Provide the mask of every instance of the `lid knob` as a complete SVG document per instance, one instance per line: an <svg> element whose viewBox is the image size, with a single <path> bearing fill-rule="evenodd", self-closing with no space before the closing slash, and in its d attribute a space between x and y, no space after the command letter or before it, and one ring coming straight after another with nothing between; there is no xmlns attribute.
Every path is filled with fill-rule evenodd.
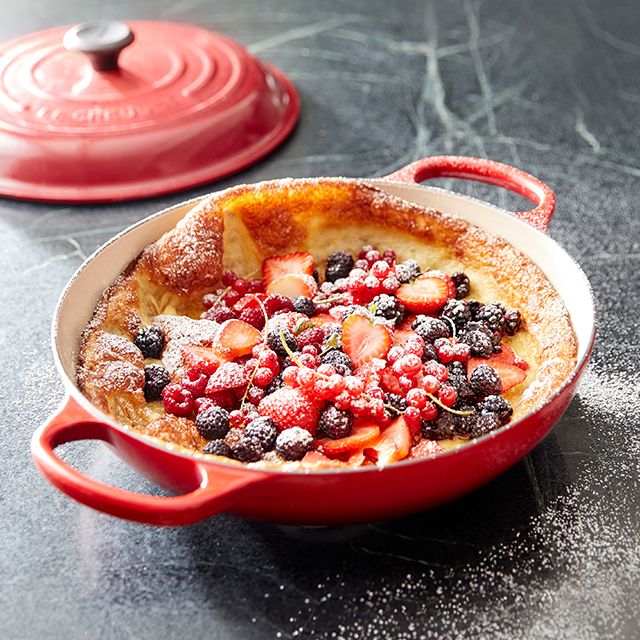
<svg viewBox="0 0 640 640"><path fill-rule="evenodd" d="M118 69L117 61L122 50L133 42L135 36L127 24L117 21L102 20L83 23L70 28L64 35L63 44L67 50L83 53L87 56L94 70L99 71L114 71Z"/></svg>

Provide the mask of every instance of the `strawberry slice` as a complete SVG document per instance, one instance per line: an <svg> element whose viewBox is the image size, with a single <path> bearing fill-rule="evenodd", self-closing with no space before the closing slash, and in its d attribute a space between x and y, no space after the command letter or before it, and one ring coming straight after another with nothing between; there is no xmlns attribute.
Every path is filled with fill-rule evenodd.
<svg viewBox="0 0 640 640"><path fill-rule="evenodd" d="M364 423L359 425L354 426L350 435L343 438L335 439L327 438L317 439L315 443L316 449L326 456L336 456L347 452L359 450L364 448L376 441L380 434L380 430L378 426L374 424Z"/></svg>
<svg viewBox="0 0 640 640"><path fill-rule="evenodd" d="M396 293L397 298L402 302L409 311L416 313L433 313L439 311L444 305L448 299L455 296L455 285L448 275L440 271L430 271L421 275L412 282L400 286Z"/></svg>
<svg viewBox="0 0 640 640"><path fill-rule="evenodd" d="M469 376L478 365L485 364L491 366L498 374L501 380L503 393L525 380L526 376L526 369L530 368L527 362L519 358L511 348L506 345L501 345L502 352L494 354L488 358L480 358L474 357L469 359L467 368L467 372Z"/></svg>
<svg viewBox="0 0 640 640"><path fill-rule="evenodd" d="M331 315L327 314L319 314L308 319L316 326L321 327L327 324L331 324L338 325L336 321Z"/></svg>
<svg viewBox="0 0 640 640"><path fill-rule="evenodd" d="M391 367L387 367L382 371L381 380L381 385L386 391L397 394L403 395L399 385L398 377L392 371Z"/></svg>
<svg viewBox="0 0 640 640"><path fill-rule="evenodd" d="M266 291L268 295L279 294L292 299L301 296L309 298L313 298L316 294L318 290L317 284L315 280L312 276L304 274L288 274L274 280L266 286Z"/></svg>
<svg viewBox="0 0 640 640"><path fill-rule="evenodd" d="M210 378L205 391L205 395L209 396L218 392L243 387L249 382L249 376L244 367L238 363L232 362L224 362Z"/></svg>
<svg viewBox="0 0 640 640"><path fill-rule="evenodd" d="M288 254L272 256L264 260L262 266L262 274L266 287L276 280L286 275L293 274L304 274L312 276L314 272L315 266L313 258L310 253L302 252L297 252Z"/></svg>
<svg viewBox="0 0 640 640"><path fill-rule="evenodd" d="M328 462L334 462L329 458L316 451L308 451L300 462L310 464L320 464Z"/></svg>
<svg viewBox="0 0 640 640"><path fill-rule="evenodd" d="M230 360L251 353L253 347L263 340L262 334L256 328L241 320L235 319L231 319L222 323L215 337L212 347L216 355L225 360Z"/></svg>
<svg viewBox="0 0 640 640"><path fill-rule="evenodd" d="M350 357L356 368L370 361L374 358L384 358L392 343L392 331L385 325L380 324L375 325L365 316L355 314L348 317L343 325L342 334L342 343L344 352Z"/></svg>
<svg viewBox="0 0 640 640"><path fill-rule="evenodd" d="M194 369L207 375L213 374L224 361L210 348L206 347L191 345L184 345L180 346L182 361L185 369Z"/></svg>
<svg viewBox="0 0 640 640"><path fill-rule="evenodd" d="M414 314L408 314L404 319L398 326L397 328L401 330L411 330L413 322L416 320L417 316Z"/></svg>
<svg viewBox="0 0 640 640"><path fill-rule="evenodd" d="M412 439L410 430L404 418L400 416L386 428L375 443L367 445L368 447L377 450L377 465L382 466L406 458L412 446Z"/></svg>

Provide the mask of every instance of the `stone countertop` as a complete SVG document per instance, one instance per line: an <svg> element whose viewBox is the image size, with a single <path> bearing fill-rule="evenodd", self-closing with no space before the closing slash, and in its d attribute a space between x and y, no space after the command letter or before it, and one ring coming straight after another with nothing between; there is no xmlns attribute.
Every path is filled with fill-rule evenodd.
<svg viewBox="0 0 640 640"><path fill-rule="evenodd" d="M637 638L640 634L640 428L638 318L640 314L640 218L638 207L640 100L640 14L634 1L577 0L505 3L498 0L435 2L330 1L320 3L183 0L88 2L61 0L55 3L4 3L0 37L4 40L42 28L93 18L154 18L198 23L237 38L257 55L280 66L296 83L303 101L302 119L292 139L264 161L229 179L185 193L145 201L101 206L73 206L0 200L0 310L1 414L0 495L0 637L5 638L350 638ZM42 479L29 459L29 437L64 396L49 347L49 326L56 299L68 279L86 256L117 232L154 211L194 195L240 182L287 176L325 175L378 176L421 156L443 153L484 156L517 165L548 182L558 195L558 210L549 232L582 266L592 282L599 308L599 334L591 364L574 401L551 435L517 466L481 490L439 509L355 530L320 532L281 529L224 515L180 530L145 527L100 515L66 498ZM97 443L69 446L65 457L97 479L139 491L156 491ZM524 205L516 196L458 181L446 185L515 209Z"/></svg>

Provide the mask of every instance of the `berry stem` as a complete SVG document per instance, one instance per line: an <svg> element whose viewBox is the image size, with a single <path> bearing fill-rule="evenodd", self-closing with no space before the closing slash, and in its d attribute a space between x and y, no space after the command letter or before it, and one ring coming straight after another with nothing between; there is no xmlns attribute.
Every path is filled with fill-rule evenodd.
<svg viewBox="0 0 640 640"><path fill-rule="evenodd" d="M473 410L469 411L462 411L453 409L445 405L435 396L427 391L427 396L436 404L446 411L456 415L460 415L465 416L475 413Z"/></svg>
<svg viewBox="0 0 640 640"><path fill-rule="evenodd" d="M242 397L240 407L240 411L243 410L249 390L252 386L255 375L260 365L258 360L251 374L245 390ZM246 294L255 299L259 306L265 318L265 326L263 330L263 344L266 344L267 338L267 330L268 316L263 302L254 294Z"/></svg>

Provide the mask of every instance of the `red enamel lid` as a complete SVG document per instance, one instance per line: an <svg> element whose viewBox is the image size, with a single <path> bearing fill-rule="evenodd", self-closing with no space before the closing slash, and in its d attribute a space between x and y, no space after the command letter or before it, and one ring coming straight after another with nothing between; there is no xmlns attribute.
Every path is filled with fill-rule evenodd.
<svg viewBox="0 0 640 640"><path fill-rule="evenodd" d="M237 43L217 33L186 24L147 21L86 23L72 28L58 28L35 33L6 44L0 51L0 195L40 200L82 202L110 201L151 196L191 187L228 175L258 160L279 145L293 129L299 114L299 99L291 82L277 68L260 62Z"/></svg>

